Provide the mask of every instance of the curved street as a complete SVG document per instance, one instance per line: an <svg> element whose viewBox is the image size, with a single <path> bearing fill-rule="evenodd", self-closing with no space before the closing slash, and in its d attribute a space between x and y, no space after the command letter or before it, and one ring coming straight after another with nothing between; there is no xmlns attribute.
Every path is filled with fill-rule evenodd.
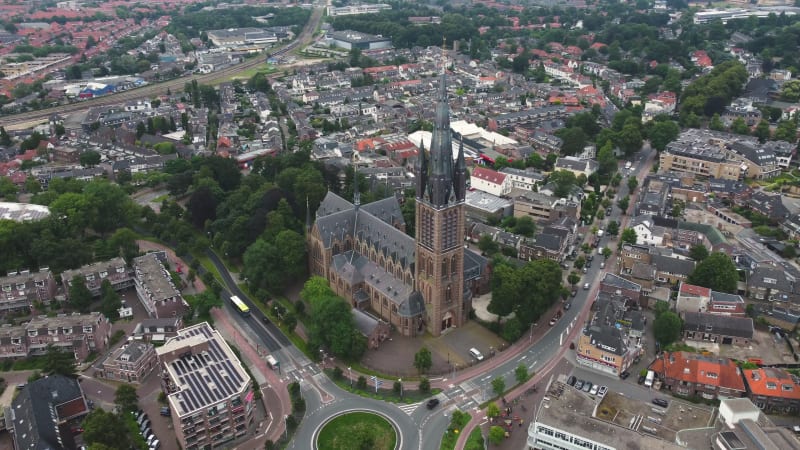
<svg viewBox="0 0 800 450"><path fill-rule="evenodd" d="M313 448L312 441L317 429L332 415L350 410L367 410L379 412L396 423L402 435L404 449L415 448L426 449L439 447L442 435L449 425L451 411L457 408L473 415L469 425L463 430L456 448L462 449L471 429L486 423L486 419L478 406L494 397L490 381L498 377L505 378L506 386L515 386L514 369L521 363L525 364L534 375L530 380L506 393L504 397L510 400L524 397L525 392L534 385L545 386L557 375L570 373L573 369L567 355L569 345L587 320L591 309L591 300L596 296L601 278L606 271L612 272L616 262L616 254L607 260L607 269L599 269L599 264L592 265L584 279L590 283L590 290L580 290L572 300L572 306L554 326L549 327L544 323L532 332L528 340L523 338L507 350L477 366L455 373L455 377L431 380L432 386L442 390L437 396L442 405L429 411L424 404L398 405L362 397L341 389L325 376L318 364L310 360L291 343L274 324L265 322L261 311L254 307L253 301L241 291L233 277L216 254L209 250L208 256L223 277L226 289L238 296L251 306L252 316L247 319L231 313L231 318L237 322L251 345L264 346L280 361L282 367L281 378L284 384L299 380L307 406L306 414L289 448L296 449ZM631 176L636 176L640 185L652 167L655 152L646 143L629 172ZM623 214L615 204L611 215L606 219L620 221L620 234L628 222L629 216ZM616 241L604 236L600 245L616 250ZM617 199L629 194L627 184L623 182L619 185ZM526 423L532 418L534 408L529 408L522 417ZM629 209L635 205L637 194L632 194ZM416 383L408 382L403 385L409 389L416 388ZM514 434L527 436L527 428L520 427L522 432ZM383 380L383 386L390 386L393 380ZM285 389L284 386L271 386L275 389ZM352 377L356 378L361 374L353 372ZM534 407L538 404L534 397Z"/></svg>

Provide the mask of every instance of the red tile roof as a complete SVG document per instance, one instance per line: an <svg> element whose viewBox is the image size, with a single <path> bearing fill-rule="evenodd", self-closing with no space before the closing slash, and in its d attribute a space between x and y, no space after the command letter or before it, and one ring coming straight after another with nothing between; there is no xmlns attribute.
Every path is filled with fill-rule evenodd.
<svg viewBox="0 0 800 450"><path fill-rule="evenodd" d="M686 283L682 283L680 287L680 294L687 295L703 297L710 297L711 293L711 289L700 286L690 284Z"/></svg>
<svg viewBox="0 0 800 450"><path fill-rule="evenodd" d="M749 389L755 395L793 399L800 399L800 387L794 381L790 374L784 370L779 368L762 368L751 370L744 370L745 379Z"/></svg>
<svg viewBox="0 0 800 450"><path fill-rule="evenodd" d="M679 380L691 383L696 383L741 391L746 391L739 368L733 360L726 358L719 358L707 357L699 354L684 352L665 352L663 358L657 358L649 368L665 378Z"/></svg>
<svg viewBox="0 0 800 450"><path fill-rule="evenodd" d="M475 167L472 172L471 176L475 177L494 184L501 184L505 181L506 175L502 173L486 168L482 167Z"/></svg>

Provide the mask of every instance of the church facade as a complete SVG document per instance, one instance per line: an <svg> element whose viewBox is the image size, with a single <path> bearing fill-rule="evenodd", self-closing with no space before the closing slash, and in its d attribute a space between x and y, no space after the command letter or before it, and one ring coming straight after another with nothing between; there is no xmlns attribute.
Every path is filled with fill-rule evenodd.
<svg viewBox="0 0 800 450"><path fill-rule="evenodd" d="M464 248L466 179L468 175L461 145L454 161L445 74L440 79L430 151L421 150L415 166L416 188L416 239L408 236L398 200L394 196L361 206L357 189L352 203L331 192L322 201L307 234L310 273L327 278L333 290L357 308L389 323L404 336L415 336L428 332L434 336L463 325L468 319L474 293L483 292L488 288L488 267L486 259Z"/></svg>

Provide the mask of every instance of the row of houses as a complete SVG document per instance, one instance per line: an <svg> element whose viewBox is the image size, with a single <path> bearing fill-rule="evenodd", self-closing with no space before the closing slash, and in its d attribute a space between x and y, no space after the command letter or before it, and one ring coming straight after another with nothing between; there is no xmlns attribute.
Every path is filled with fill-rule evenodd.
<svg viewBox="0 0 800 450"><path fill-rule="evenodd" d="M165 265L167 257L165 252L152 252L134 259L132 268L128 267L124 259L119 257L106 261L94 263L76 269L64 271L60 276L61 284L60 288L53 273L45 267L36 272L26 270L10 273L0 279L0 315L37 313L52 302L62 302L67 300L73 281L80 278L95 298L100 295L102 282L108 280L114 290L119 291L132 287L136 288L137 296L151 317L159 318L181 316L188 306L182 297Z"/></svg>

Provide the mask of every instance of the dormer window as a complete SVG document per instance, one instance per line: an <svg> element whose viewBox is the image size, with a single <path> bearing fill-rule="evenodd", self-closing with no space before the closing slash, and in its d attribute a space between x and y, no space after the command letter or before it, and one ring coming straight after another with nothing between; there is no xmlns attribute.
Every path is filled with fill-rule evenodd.
<svg viewBox="0 0 800 450"><path fill-rule="evenodd" d="M18 283L16 286L17 290L21 290L20 291L25 289L25 284L23 283Z"/></svg>
<svg viewBox="0 0 800 450"><path fill-rule="evenodd" d="M84 326L83 328L83 332L86 333L91 333L93 329L92 326Z"/></svg>
<svg viewBox="0 0 800 450"><path fill-rule="evenodd" d="M99 273L100 278L103 279L101 278L106 278L108 274L108 272L107 271L103 271Z"/></svg>
<svg viewBox="0 0 800 450"><path fill-rule="evenodd" d="M3 291L6 292L10 292L12 290L12 286L10 285L3 285L2 288Z"/></svg>
<svg viewBox="0 0 800 450"><path fill-rule="evenodd" d="M37 330L28 330L28 336L30 337L34 337L38 335Z"/></svg>
<svg viewBox="0 0 800 450"><path fill-rule="evenodd" d="M766 384L766 388L772 390L776 390L777 388L777 384L774 382L767 382Z"/></svg>
<svg viewBox="0 0 800 450"><path fill-rule="evenodd" d="M86 280L92 282L90 281L94 281L95 277L94 278L94 274L91 274L86 276Z"/></svg>
<svg viewBox="0 0 800 450"><path fill-rule="evenodd" d="M782 390L785 391L792 391L793 389L793 385L789 384L782 384Z"/></svg>
<svg viewBox="0 0 800 450"><path fill-rule="evenodd" d="M124 267L118 267L116 270L117 273L124 273L125 270Z"/></svg>

